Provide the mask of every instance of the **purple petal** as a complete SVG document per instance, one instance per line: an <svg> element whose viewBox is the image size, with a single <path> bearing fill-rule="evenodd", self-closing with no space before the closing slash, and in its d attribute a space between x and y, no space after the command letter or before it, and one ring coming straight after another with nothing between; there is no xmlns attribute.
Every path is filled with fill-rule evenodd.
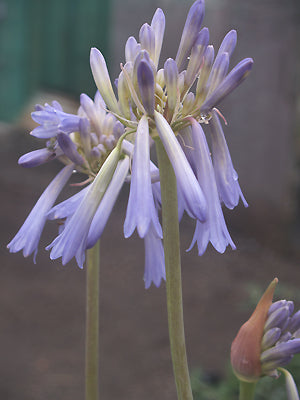
<svg viewBox="0 0 300 400"><path fill-rule="evenodd" d="M159 287L162 279L166 279L165 271L164 256L164 251L161 238L156 235L155 229L152 224L151 224L144 238L145 250L145 270L144 274L145 288L148 289L153 281L155 287Z"/></svg>
<svg viewBox="0 0 300 400"><path fill-rule="evenodd" d="M236 30L230 30L225 36L220 46L216 59L218 58L218 56L225 52L228 53L228 54L230 58L236 46L237 40L237 34Z"/></svg>
<svg viewBox="0 0 300 400"><path fill-rule="evenodd" d="M210 95L218 86L222 82L228 71L229 65L229 57L228 53L223 53L217 57L213 65L207 82L207 86L208 90L207 94L208 98ZM202 110L202 105L201 108Z"/></svg>
<svg viewBox="0 0 300 400"><path fill-rule="evenodd" d="M54 259L62 257L63 266L75 256L76 256L77 262L80 268L82 268L85 257L86 243L89 230L92 220L115 171L119 158L119 149L115 148L110 154L101 168L86 194L75 212L69 220L61 234L45 249L50 250L51 248L50 258Z"/></svg>
<svg viewBox="0 0 300 400"><path fill-rule="evenodd" d="M176 57L176 61L178 66L178 70L181 71L184 69L184 66L197 37L200 30L201 25L204 15L204 0L197 0L191 7L188 14L183 31L181 39Z"/></svg>
<svg viewBox="0 0 300 400"><path fill-rule="evenodd" d="M210 46L207 46L206 50L203 56L203 64L201 67L200 73L197 84L196 89L196 103L201 104L205 98L208 90L207 83L210 73L214 57L214 50L213 46L209 45Z"/></svg>
<svg viewBox="0 0 300 400"><path fill-rule="evenodd" d="M86 247L89 248L93 247L101 236L105 227L123 184L128 172L129 168L129 157L126 156L123 160L119 161L112 179L95 214L90 227L88 235Z"/></svg>
<svg viewBox="0 0 300 400"><path fill-rule="evenodd" d="M30 133L32 136L44 139L49 139L47 138L55 137L59 132L58 126L56 125L54 125L50 124L52 125L47 125L39 126L33 129Z"/></svg>
<svg viewBox="0 0 300 400"><path fill-rule="evenodd" d="M47 218L47 213L53 205L62 189L70 177L75 165L71 164L62 169L49 185L40 197L17 234L7 246L10 252L17 252L23 249L24 258L34 252L34 263L36 257L39 240Z"/></svg>
<svg viewBox="0 0 300 400"><path fill-rule="evenodd" d="M125 46L125 54L126 64L127 62L131 62L133 63L137 54L139 53L141 49L141 45L137 43L136 39L132 36L128 38L128 39Z"/></svg>
<svg viewBox="0 0 300 400"><path fill-rule="evenodd" d="M264 326L264 330L266 331L270 329L275 327L282 328L285 323L285 322L289 316L289 308L285 306L278 309L268 316Z"/></svg>
<svg viewBox="0 0 300 400"><path fill-rule="evenodd" d="M165 25L165 16L163 12L160 8L158 8L155 13L153 17L151 22L151 26L154 32L155 38L155 54L153 58L154 63L157 68L161 51L161 49L164 35Z"/></svg>
<svg viewBox="0 0 300 400"><path fill-rule="evenodd" d="M207 47L209 40L209 33L208 28L203 28L199 33L194 44L192 49L190 59L187 68L185 78L185 84L187 88L190 88L194 82L199 73L201 65L203 61L203 55Z"/></svg>
<svg viewBox="0 0 300 400"><path fill-rule="evenodd" d="M47 217L49 220L62 219L66 218L72 215L76 210L89 189L90 185L89 185L74 195L62 202L51 208L47 214Z"/></svg>
<svg viewBox="0 0 300 400"><path fill-rule="evenodd" d="M93 76L97 87L99 91L105 102L111 110L115 113L119 113L119 109L118 105L111 83L105 60L103 56L99 50L92 47L90 55L90 63L92 71Z"/></svg>
<svg viewBox="0 0 300 400"><path fill-rule="evenodd" d="M242 200L246 208L248 205L241 191L238 181L238 176L233 166L228 148L223 131L222 127L215 109L212 112L212 117L209 125L211 129L212 148L213 162L218 190L220 198L228 209L233 209L238 203L240 197Z"/></svg>
<svg viewBox="0 0 300 400"><path fill-rule="evenodd" d="M277 301L271 304L270 308L269 306L268 315L269 315L273 312L277 310L277 309L287 305L287 300L281 300Z"/></svg>
<svg viewBox="0 0 300 400"><path fill-rule="evenodd" d="M154 95L154 77L152 69L148 62L142 59L137 68L137 78L138 82L139 90L141 97L142 103L148 115L153 115L155 102Z"/></svg>
<svg viewBox="0 0 300 400"><path fill-rule="evenodd" d="M202 255L205 251L209 240L218 252L223 253L229 244L234 250L236 248L231 238L226 225L220 203L210 153L203 130L199 123L193 120L192 125L192 133L195 165L197 169L197 178L206 198L207 206L207 218L205 222L201 222L197 221L196 228L192 243L189 249L190 250L197 241L199 255Z"/></svg>
<svg viewBox="0 0 300 400"><path fill-rule="evenodd" d="M266 350L261 354L261 361L262 363L266 363L271 361L275 362L279 362L287 357L292 356L300 352L300 339L294 339L287 342L281 343L276 346Z"/></svg>
<svg viewBox="0 0 300 400"><path fill-rule="evenodd" d="M80 122L82 118L76 115L66 114L66 116L65 118L61 118L60 123L58 127L61 132L63 132L67 134L74 132L76 132L80 130Z"/></svg>
<svg viewBox="0 0 300 400"><path fill-rule="evenodd" d="M288 326L288 330L292 333L296 331L300 328L300 310L299 310L292 316Z"/></svg>
<svg viewBox="0 0 300 400"><path fill-rule="evenodd" d="M57 136L57 140L60 147L63 151L66 156L73 162L76 164L81 165L85 162L82 156L78 153L76 144L71 140L70 136L64 133L60 132Z"/></svg>
<svg viewBox="0 0 300 400"><path fill-rule="evenodd" d="M201 112L207 112L217 105L231 92L244 81L252 69L253 61L251 58L246 58L236 65L217 88L207 97L205 101L201 107Z"/></svg>
<svg viewBox="0 0 300 400"><path fill-rule="evenodd" d="M277 327L273 328L272 328L266 331L262 339L261 345L261 349L264 350L273 346L279 339L281 335L281 329Z"/></svg>
<svg viewBox="0 0 300 400"><path fill-rule="evenodd" d="M142 26L139 33L139 37L141 45L141 49L147 50L147 51L152 59L154 60L155 56L155 34L152 28L149 24L146 23L142 25Z"/></svg>
<svg viewBox="0 0 300 400"><path fill-rule="evenodd" d="M47 162L48 162L56 157L56 153L46 148L42 148L42 149L35 150L25 154L19 158L18 163L20 165L24 167L33 167L38 166Z"/></svg>
<svg viewBox="0 0 300 400"><path fill-rule="evenodd" d="M155 208L154 203L151 185L150 164L149 139L149 129L147 117L143 116L140 121L137 129L134 149L132 171L132 175L129 198L124 226L124 234L126 238L131 236L136 227L140 237L143 238L148 231L151 221L158 236L162 238L162 233L161 228Z"/></svg>
<svg viewBox="0 0 300 400"><path fill-rule="evenodd" d="M171 121L173 114L179 100L178 75L178 70L176 62L172 59L170 58L168 59L167 59L164 65L164 76L167 92L168 104L167 113L168 111L167 120Z"/></svg>
<svg viewBox="0 0 300 400"><path fill-rule="evenodd" d="M154 114L157 131L172 165L176 176L178 186L180 186L180 190L182 194L186 211L194 218L204 221L206 217L207 206L205 198L202 191L192 170L176 137L167 121L162 115L155 111Z"/></svg>

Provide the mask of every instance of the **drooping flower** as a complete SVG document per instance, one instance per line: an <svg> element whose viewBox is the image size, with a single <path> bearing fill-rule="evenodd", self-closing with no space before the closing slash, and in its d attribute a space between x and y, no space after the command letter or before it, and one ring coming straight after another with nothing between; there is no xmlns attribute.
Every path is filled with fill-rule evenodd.
<svg viewBox="0 0 300 400"><path fill-rule="evenodd" d="M110 154L101 168L75 212L67 223L63 231L47 248L47 250L51 249L50 258L54 259L62 257L62 263L65 264L75 256L78 264L82 269L85 257L86 244L90 227L98 207L114 174L119 158L119 149L115 148Z"/></svg>
<svg viewBox="0 0 300 400"><path fill-rule="evenodd" d="M165 267L164 262L164 251L162 241L151 224L144 238L145 252L145 270L144 277L145 285L146 289L150 287L152 281L156 287L159 287L162 279L166 279Z"/></svg>
<svg viewBox="0 0 300 400"><path fill-rule="evenodd" d="M74 166L73 164L69 164L68 166L64 167L56 177L52 181L40 197L18 232L12 240L7 246L10 252L14 253L23 250L24 258L34 253L34 263L36 260L36 253L37 255L39 241L47 218L47 214L53 205L64 186L66 184L72 173Z"/></svg>
<svg viewBox="0 0 300 400"><path fill-rule="evenodd" d="M199 256L204 253L209 242L211 242L214 247L218 252L223 253L225 250L228 244L235 250L235 246L231 238L226 225L221 206L215 178L214 170L207 142L203 130L198 122L193 119L192 121L191 130L193 149L192 151L194 160L194 164L197 170L196 174L200 185L203 189L204 195L207 200L207 217L205 221L197 221L194 236L190 248L197 242Z"/></svg>
<svg viewBox="0 0 300 400"><path fill-rule="evenodd" d="M287 365L291 360L295 354L300 353L300 311L293 314L294 310L294 303L291 301L282 300L272 303L272 300L275 288L278 282L276 277L271 283L260 300L255 310L248 321L242 326L232 344L231 351L231 363L234 371L239 380L249 382L255 382L264 376L268 376L277 378L280 375L278 371L284 372L286 380L287 392L289 400L295 400L299 399L296 387L291 374L282 367Z"/></svg>
<svg viewBox="0 0 300 400"><path fill-rule="evenodd" d="M125 237L131 236L136 227L141 238L144 238L149 229L151 223L158 237L162 238L162 232L154 202L151 184L150 167L149 140L149 130L147 118L144 116L140 121L137 130L133 157L132 174L128 204L127 208L126 217L124 224L124 233Z"/></svg>
<svg viewBox="0 0 300 400"><path fill-rule="evenodd" d="M233 166L231 158L220 121L215 108L212 111L212 116L210 126L211 130L212 154L216 181L220 198L227 208L232 209L238 204L240 197L245 207L249 206L243 195L238 180L238 175Z"/></svg>

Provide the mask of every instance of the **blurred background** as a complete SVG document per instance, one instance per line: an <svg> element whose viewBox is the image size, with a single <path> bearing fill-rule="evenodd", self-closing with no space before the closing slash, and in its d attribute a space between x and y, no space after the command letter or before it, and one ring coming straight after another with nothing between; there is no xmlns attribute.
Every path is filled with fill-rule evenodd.
<svg viewBox="0 0 300 400"><path fill-rule="evenodd" d="M35 126L30 117L34 104L60 100L66 111L76 112L80 93L94 95L95 89L89 65L89 51L92 46L99 48L106 57L112 80L119 74L119 64L124 61L124 46L129 35L137 36L143 22L149 23L156 8L161 7L166 15L166 28L161 60L175 56L186 16L192 0L51 0L0 0L0 95L1 203L0 356L0 398L29 400L48 399L82 399L84 395L84 366L85 272L78 269L73 261L63 268L60 261L51 262L44 248L56 232L56 226L49 224L43 235L36 266L30 258L24 259L21 254L9 254L6 246L23 222L39 196L61 166L55 163L26 171L16 164L22 154L40 147L39 140L30 137L29 132ZM226 33L233 28L238 30L238 44L232 59L231 68L244 57L254 58L254 66L249 78L219 107L229 123L224 130L242 189L249 204L246 210L241 204L233 211L224 213L237 248L234 252L229 249L222 256L210 247L202 258L198 257L195 249L186 254L193 234L194 222L184 218L181 226L184 304L188 357L192 372L201 369L207 382L218 382L226 374L231 343L240 325L248 318L251 308L273 277L278 276L280 284L277 296L293 298L299 309L300 259L300 184L299 180L300 148L300 2L296 0L206 0L206 14L203 24L210 29L210 42L217 48ZM101 323L100 334L102 398L150 399L154 398L175 399L175 395L169 349L164 285L144 291L143 278L144 244L136 237L125 240L122 233L128 188L124 188L101 241Z"/></svg>

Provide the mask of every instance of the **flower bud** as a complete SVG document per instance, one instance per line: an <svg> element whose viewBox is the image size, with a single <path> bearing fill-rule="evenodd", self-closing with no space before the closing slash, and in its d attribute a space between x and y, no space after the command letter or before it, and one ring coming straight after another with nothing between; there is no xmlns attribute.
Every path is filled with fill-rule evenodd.
<svg viewBox="0 0 300 400"><path fill-rule="evenodd" d="M261 363L260 359L261 355L261 345L265 323L268 315L269 307L271 306L275 288L278 282L276 277L271 283L261 298L249 320L241 327L231 346L231 363L235 374L240 380L248 382L255 382L261 377Z"/></svg>
<svg viewBox="0 0 300 400"><path fill-rule="evenodd" d="M154 78L153 71L149 63L145 60L141 60L137 68L137 77L140 95L141 95L142 103L148 115L154 115L154 107L155 103L154 94Z"/></svg>

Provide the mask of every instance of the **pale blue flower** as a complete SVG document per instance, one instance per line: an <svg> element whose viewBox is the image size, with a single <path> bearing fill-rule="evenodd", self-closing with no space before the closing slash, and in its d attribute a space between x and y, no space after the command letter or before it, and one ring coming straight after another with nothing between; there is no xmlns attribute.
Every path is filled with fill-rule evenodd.
<svg viewBox="0 0 300 400"><path fill-rule="evenodd" d="M75 256L78 264L82 269L85 258L85 253L87 240L90 226L99 205L112 178L119 159L119 151L116 147L110 154L97 175L75 212L67 222L61 234L47 247L47 251L51 249L50 258L55 259L62 257L63 266Z"/></svg>
<svg viewBox="0 0 300 400"><path fill-rule="evenodd" d="M36 260L36 256L41 235L47 218L47 214L53 205L61 191L70 177L75 166L71 164L61 170L44 191L35 205L26 219L24 223L18 232L12 240L7 246L10 252L14 253L22 250L25 258L34 252L34 263Z"/></svg>
<svg viewBox="0 0 300 400"><path fill-rule="evenodd" d="M50 138L56 136L59 132L70 133L79 130L79 125L81 118L77 115L69 114L62 111L62 108L58 102L53 102L51 106L47 104L44 106L38 106L38 109L31 114L33 120L41 125L31 131L31 135L35 136L39 138Z"/></svg>
<svg viewBox="0 0 300 400"><path fill-rule="evenodd" d="M145 288L148 289L152 281L156 287L159 287L162 279L166 279L164 259L164 251L162 241L160 237L157 234L152 224L151 224L144 238L145 252L145 270L144 274Z"/></svg>
<svg viewBox="0 0 300 400"><path fill-rule="evenodd" d="M238 180L238 175L233 166L229 151L220 121L217 113L214 109L212 112L212 117L210 123L211 132L212 152L213 162L218 190L220 198L227 208L232 209L238 204L240 197L245 207L249 206L248 205L242 193Z"/></svg>
<svg viewBox="0 0 300 400"><path fill-rule="evenodd" d="M151 184L150 165L149 140L149 130L147 118L144 116L140 121L137 130L134 149L132 168L132 174L129 197L124 228L124 233L125 237L131 236L136 227L140 237L143 238L147 232L151 222L158 237L162 237L162 232L154 202Z"/></svg>
<svg viewBox="0 0 300 400"><path fill-rule="evenodd" d="M162 115L155 111L154 115L157 129L161 140L163 144L174 169L178 185L184 201L185 209L189 215L201 221L205 221L207 208L206 200L194 174L187 160L181 147L168 123Z"/></svg>
<svg viewBox="0 0 300 400"><path fill-rule="evenodd" d="M182 71L191 52L191 50L197 38L204 16L204 0L196 0L190 9L184 27L176 57L176 61L178 66L178 70Z"/></svg>
<svg viewBox="0 0 300 400"><path fill-rule="evenodd" d="M103 232L117 198L122 187L129 170L129 157L125 155L125 158L119 161L112 179L105 193L95 214L90 227L87 239L86 248L92 248L101 236Z"/></svg>
<svg viewBox="0 0 300 400"><path fill-rule="evenodd" d="M226 225L221 207L216 183L214 174L214 170L209 150L204 133L199 123L192 119L192 125L191 130L193 146L193 156L197 170L197 177L205 196L207 204L207 219L203 222L197 221L194 236L189 251L194 245L197 242L199 256L204 253L209 242L213 245L218 252L223 253L229 244L234 250L236 248L231 238Z"/></svg>

